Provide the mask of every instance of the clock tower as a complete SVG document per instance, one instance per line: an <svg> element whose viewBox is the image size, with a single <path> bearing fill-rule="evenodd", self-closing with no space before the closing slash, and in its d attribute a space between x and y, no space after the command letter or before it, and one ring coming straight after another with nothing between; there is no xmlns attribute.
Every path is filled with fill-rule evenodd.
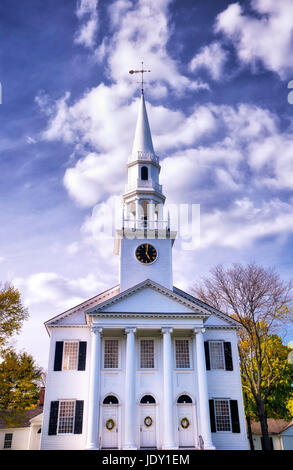
<svg viewBox="0 0 293 470"><path fill-rule="evenodd" d="M141 95L137 122L132 150L127 163L127 182L122 199L123 208L122 215L122 228L116 231L115 250L120 257L120 291L127 289L146 279L150 279L170 289L173 289L172 262L172 248L177 232L171 232L169 218L164 209L165 198L159 180L160 169L159 158L155 153L146 109L143 89Z"/></svg>

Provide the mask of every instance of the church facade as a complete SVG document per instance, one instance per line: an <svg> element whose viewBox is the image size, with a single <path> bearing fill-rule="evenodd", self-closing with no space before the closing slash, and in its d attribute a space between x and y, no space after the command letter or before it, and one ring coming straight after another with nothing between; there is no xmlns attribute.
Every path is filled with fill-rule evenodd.
<svg viewBox="0 0 293 470"><path fill-rule="evenodd" d="M143 93L142 92L132 152L127 163L128 179L123 197L122 227L116 232L115 250L120 259L119 284L45 322L50 338L50 346L41 443L41 449L160 449L248 449L237 345L238 322L187 293L173 286L172 265L172 249L177 234L171 230L169 220L164 220L163 209L165 200L159 180L160 168L159 159L154 150Z"/></svg>

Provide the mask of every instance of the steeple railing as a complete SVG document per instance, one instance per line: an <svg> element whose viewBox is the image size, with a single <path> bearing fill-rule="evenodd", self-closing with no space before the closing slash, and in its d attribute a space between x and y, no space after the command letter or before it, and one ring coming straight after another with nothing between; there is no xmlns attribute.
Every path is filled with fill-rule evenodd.
<svg viewBox="0 0 293 470"><path fill-rule="evenodd" d="M137 150L136 154L132 154L129 156L128 163L131 163L138 160L141 161L151 161L157 164L159 164L159 157L153 153L150 152L138 151Z"/></svg>
<svg viewBox="0 0 293 470"><path fill-rule="evenodd" d="M166 230L170 229L170 221L168 220L156 220L150 221L152 220L134 219L123 219L123 228L132 229L136 229L157 230Z"/></svg>
<svg viewBox="0 0 293 470"><path fill-rule="evenodd" d="M126 184L125 186L125 190L126 194L128 192L135 191L136 189L145 188L150 188L160 193L162 193L162 185L159 184L150 180L145 180L137 179L136 183Z"/></svg>

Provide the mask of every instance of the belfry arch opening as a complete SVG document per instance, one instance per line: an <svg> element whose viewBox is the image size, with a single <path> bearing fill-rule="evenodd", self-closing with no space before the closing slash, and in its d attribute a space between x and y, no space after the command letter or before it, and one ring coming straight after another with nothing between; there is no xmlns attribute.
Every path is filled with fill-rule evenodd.
<svg viewBox="0 0 293 470"><path fill-rule="evenodd" d="M142 166L141 171L141 180L148 180L148 167L144 166Z"/></svg>

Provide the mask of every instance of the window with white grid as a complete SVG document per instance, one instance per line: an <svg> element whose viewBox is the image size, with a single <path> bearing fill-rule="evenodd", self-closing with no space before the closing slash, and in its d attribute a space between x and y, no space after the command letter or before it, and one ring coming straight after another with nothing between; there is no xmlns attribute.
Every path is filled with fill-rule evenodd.
<svg viewBox="0 0 293 470"><path fill-rule="evenodd" d="M229 404L229 400L219 399L214 400L215 406L216 431L231 431L230 409Z"/></svg>
<svg viewBox="0 0 293 470"><path fill-rule="evenodd" d="M4 439L4 444L3 448L6 449L11 449L12 447L12 442L13 434L11 433L6 433Z"/></svg>
<svg viewBox="0 0 293 470"><path fill-rule="evenodd" d="M221 341L209 341L209 345L210 359L211 369L223 369L225 368L224 359L223 342Z"/></svg>
<svg viewBox="0 0 293 470"><path fill-rule="evenodd" d="M75 401L71 401L67 400L65 401L60 401L59 408L58 434L59 433L73 433L74 427L74 417L75 405Z"/></svg>
<svg viewBox="0 0 293 470"><path fill-rule="evenodd" d="M189 340L187 339L177 339L179 340L175 340L176 361L176 368L190 368L190 361L189 344Z"/></svg>
<svg viewBox="0 0 293 470"><path fill-rule="evenodd" d="M142 339L140 342L140 368L153 368L155 367L154 362L154 340L152 339Z"/></svg>
<svg viewBox="0 0 293 470"><path fill-rule="evenodd" d="M78 351L79 343L75 341L70 341L68 342L64 342L63 359L62 370L77 370L78 360Z"/></svg>
<svg viewBox="0 0 293 470"><path fill-rule="evenodd" d="M119 343L118 339L105 339L104 344L104 368L118 368L119 366Z"/></svg>

